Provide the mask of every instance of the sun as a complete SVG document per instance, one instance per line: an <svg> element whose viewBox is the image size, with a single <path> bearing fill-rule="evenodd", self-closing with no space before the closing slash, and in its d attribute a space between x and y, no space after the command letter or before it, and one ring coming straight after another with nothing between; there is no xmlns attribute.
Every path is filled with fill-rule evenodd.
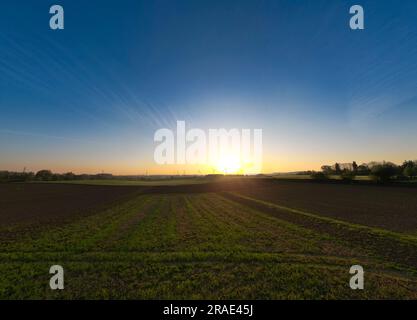
<svg viewBox="0 0 417 320"><path fill-rule="evenodd" d="M215 166L217 171L226 174L235 174L241 172L242 169L241 164L240 157L235 155L225 155L220 157L217 161L216 166Z"/></svg>

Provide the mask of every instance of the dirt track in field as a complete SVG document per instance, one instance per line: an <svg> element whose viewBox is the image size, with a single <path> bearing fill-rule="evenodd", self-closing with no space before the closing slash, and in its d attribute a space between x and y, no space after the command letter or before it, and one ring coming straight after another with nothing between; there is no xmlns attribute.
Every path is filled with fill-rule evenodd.
<svg viewBox="0 0 417 320"><path fill-rule="evenodd" d="M398 186L358 185L353 185L337 183L322 183L312 182L251 179L222 183L215 183L203 185L171 187L166 186L152 188L151 192L186 192L184 193L234 191L246 196L280 205L302 210L312 213L368 226L382 228L398 232L407 232L417 234L417 188L410 188Z"/></svg>
<svg viewBox="0 0 417 320"><path fill-rule="evenodd" d="M392 231L417 233L417 188L412 188L376 186L333 184L282 182L273 187L267 186L243 190L241 193L258 199L318 214L359 224L387 229Z"/></svg>
<svg viewBox="0 0 417 320"><path fill-rule="evenodd" d="M265 203L260 202L229 193L224 193L223 196L235 202L271 215L278 218L323 234L327 234L349 243L349 246L355 246L361 248L361 251L370 250L386 260L401 263L413 267L417 267L417 248L415 244L398 241L375 234L370 233L366 230L352 229L343 225L336 224L312 217L299 214L295 214L278 207L272 207Z"/></svg>
<svg viewBox="0 0 417 320"><path fill-rule="evenodd" d="M19 223L40 223L54 221L58 221L78 215L88 214L93 210L122 199L140 190L140 188L136 188L120 186L88 186L74 185L52 184L20 184L0 184L0 226Z"/></svg>

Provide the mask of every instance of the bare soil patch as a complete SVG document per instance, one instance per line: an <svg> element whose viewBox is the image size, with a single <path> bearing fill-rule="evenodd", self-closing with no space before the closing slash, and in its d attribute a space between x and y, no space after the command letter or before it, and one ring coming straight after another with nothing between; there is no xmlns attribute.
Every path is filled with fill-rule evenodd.
<svg viewBox="0 0 417 320"><path fill-rule="evenodd" d="M395 186L382 186L316 183L279 181L275 182L267 182L263 181L244 187L240 186L239 192L250 197L309 212L367 226L376 227L398 232L417 233L417 189Z"/></svg>
<svg viewBox="0 0 417 320"><path fill-rule="evenodd" d="M26 224L52 222L60 221L75 215L85 215L90 213L97 209L140 192L140 188L136 187L76 185L21 183L17 184L0 184L0 226L15 224Z"/></svg>

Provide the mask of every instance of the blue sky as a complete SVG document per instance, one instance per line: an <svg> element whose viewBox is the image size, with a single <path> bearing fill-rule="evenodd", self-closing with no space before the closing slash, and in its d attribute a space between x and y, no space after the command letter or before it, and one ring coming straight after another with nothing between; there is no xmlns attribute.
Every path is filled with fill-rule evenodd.
<svg viewBox="0 0 417 320"><path fill-rule="evenodd" d="M417 150L417 3L413 1L311 1L307 0L279 1L244 0L70 1L7 1L0 3L0 168L12 170L49 168L58 171L91 172L109 171L119 173L166 172L153 163L153 132L162 127L175 128L175 120L186 120L188 127L211 128L263 128L266 171L287 171L319 168L321 164L336 162L417 159ZM353 31L349 28L349 6L360 3L365 9L365 30ZM49 30L49 7L53 4L63 5L65 12L65 31Z"/></svg>

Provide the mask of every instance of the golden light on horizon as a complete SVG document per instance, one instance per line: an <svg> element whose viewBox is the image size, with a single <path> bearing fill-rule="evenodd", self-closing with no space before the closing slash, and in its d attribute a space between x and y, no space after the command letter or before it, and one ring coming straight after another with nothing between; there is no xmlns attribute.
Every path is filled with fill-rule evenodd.
<svg viewBox="0 0 417 320"><path fill-rule="evenodd" d="M226 174L236 174L241 172L242 170L241 162L240 157L241 156L237 155L227 154L229 155L224 155L220 156L215 165L216 170L219 172Z"/></svg>

